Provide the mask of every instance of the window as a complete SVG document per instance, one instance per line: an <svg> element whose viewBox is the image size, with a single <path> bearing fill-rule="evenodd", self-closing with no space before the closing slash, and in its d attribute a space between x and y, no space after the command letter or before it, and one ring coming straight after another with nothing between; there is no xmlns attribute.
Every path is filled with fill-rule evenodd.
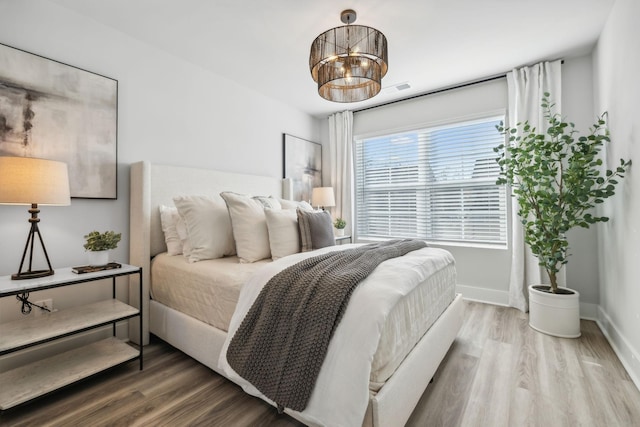
<svg viewBox="0 0 640 427"><path fill-rule="evenodd" d="M493 148L505 140L495 127L505 116L494 117L357 140L355 142L355 179L357 236L362 239L381 239L411 237L436 242L472 243L506 246L507 235L506 187L494 185L500 171Z"/></svg>

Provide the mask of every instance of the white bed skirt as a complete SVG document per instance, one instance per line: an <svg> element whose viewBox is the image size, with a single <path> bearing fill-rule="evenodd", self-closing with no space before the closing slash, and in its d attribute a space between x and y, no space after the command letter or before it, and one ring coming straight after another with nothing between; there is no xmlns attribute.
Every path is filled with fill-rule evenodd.
<svg viewBox="0 0 640 427"><path fill-rule="evenodd" d="M227 334L226 332L216 328L150 299L150 332L168 343L184 352L204 365L223 375L222 371L218 367L218 359Z"/></svg>

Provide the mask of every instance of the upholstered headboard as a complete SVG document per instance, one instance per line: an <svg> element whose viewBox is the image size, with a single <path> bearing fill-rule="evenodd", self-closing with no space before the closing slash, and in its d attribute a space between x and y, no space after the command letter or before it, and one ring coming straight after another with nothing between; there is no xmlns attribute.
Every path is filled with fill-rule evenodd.
<svg viewBox="0 0 640 427"><path fill-rule="evenodd" d="M159 205L173 206L173 197L181 195L205 195L218 198L221 191L230 191L254 195L270 195L277 197L289 198L291 185L290 181L278 178L226 172L204 169L153 164L143 161L131 165L130 176L131 180L130 199L130 264L143 267L143 302L138 301L138 277L131 277L129 297L131 304L139 308L142 302L143 316L143 343L147 345L149 338L149 301L150 263L151 257L166 250L160 219ZM130 320L130 340L137 342L139 327L137 320Z"/></svg>

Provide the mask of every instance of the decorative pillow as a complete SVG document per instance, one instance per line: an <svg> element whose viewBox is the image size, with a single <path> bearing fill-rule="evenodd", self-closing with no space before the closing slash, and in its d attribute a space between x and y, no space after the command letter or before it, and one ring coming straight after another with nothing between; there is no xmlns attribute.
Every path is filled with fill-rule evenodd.
<svg viewBox="0 0 640 427"><path fill-rule="evenodd" d="M167 248L167 253L172 256L179 255L183 253L182 243L175 226L180 218L177 208L161 205L159 207L161 224L164 235Z"/></svg>
<svg viewBox="0 0 640 427"><path fill-rule="evenodd" d="M305 210L311 211L314 209L313 208L308 202L304 201L295 201L283 199L279 199L280 204L282 209L288 209L295 210L299 207Z"/></svg>
<svg viewBox="0 0 640 427"><path fill-rule="evenodd" d="M278 199L275 198L271 196L265 197L267 196L254 196L253 199L257 200L262 204L264 208L278 209L282 209L281 204Z"/></svg>
<svg viewBox="0 0 640 427"><path fill-rule="evenodd" d="M238 256L241 262L251 263L263 259L271 257L269 238L264 208L261 202L248 196L231 192L223 192L219 194L226 202L231 220L234 238Z"/></svg>
<svg viewBox="0 0 640 427"><path fill-rule="evenodd" d="M331 216L328 211L308 211L301 208L296 209L301 241L301 246L302 252L309 251L335 245L335 240Z"/></svg>
<svg viewBox="0 0 640 427"><path fill-rule="evenodd" d="M298 226L297 215L296 211L292 210L275 209L265 208L264 212L266 219L269 237L271 255L273 260L289 255L300 252L300 236Z"/></svg>
<svg viewBox="0 0 640 427"><path fill-rule="evenodd" d="M185 224L189 243L192 248L188 258L190 262L219 258L235 254L235 249L230 218L225 205L205 196L180 196L173 199L179 213Z"/></svg>
<svg viewBox="0 0 640 427"><path fill-rule="evenodd" d="M178 220L176 224L176 230L178 234L182 247L182 253L185 258L189 259L191 252L191 246L188 239L188 235L186 226L185 222L183 218L179 216Z"/></svg>

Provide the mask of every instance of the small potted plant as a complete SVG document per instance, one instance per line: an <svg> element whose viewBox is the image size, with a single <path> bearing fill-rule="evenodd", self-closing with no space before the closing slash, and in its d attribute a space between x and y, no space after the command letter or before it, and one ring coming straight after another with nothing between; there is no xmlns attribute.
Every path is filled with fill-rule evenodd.
<svg viewBox="0 0 640 427"><path fill-rule="evenodd" d="M563 120L560 115L553 113L549 93L544 93L542 105L548 130L544 132L538 130L527 122L520 124L513 128L498 126L498 130L507 136L509 143L498 146L494 150L502 154L497 160L502 172L496 184L508 184L512 189L512 196L517 200L519 208L518 214L524 229L524 240L549 276L550 286L535 284L529 285L529 323L532 328L548 334L563 337L578 337L580 333L579 306L579 293L573 289L558 287L557 274L569 259L569 245L566 232L576 227L588 228L595 223L608 221L608 217L600 216L594 210L595 206L613 195L618 181L631 165L631 160L620 159L619 165L611 170L604 168L599 152L610 139L606 124L606 113L602 115L592 127L588 136L577 136L574 124Z"/></svg>
<svg viewBox="0 0 640 427"><path fill-rule="evenodd" d="M346 222L344 219L340 218L336 218L333 224L336 230L335 231L335 235L339 237L344 235L344 230L346 226Z"/></svg>
<svg viewBox="0 0 640 427"><path fill-rule="evenodd" d="M83 237L87 240L83 247L89 252L89 265L94 266L100 266L108 264L109 260L109 251L116 248L121 239L121 233L116 233L113 231L107 231L103 233L97 231L93 231Z"/></svg>

